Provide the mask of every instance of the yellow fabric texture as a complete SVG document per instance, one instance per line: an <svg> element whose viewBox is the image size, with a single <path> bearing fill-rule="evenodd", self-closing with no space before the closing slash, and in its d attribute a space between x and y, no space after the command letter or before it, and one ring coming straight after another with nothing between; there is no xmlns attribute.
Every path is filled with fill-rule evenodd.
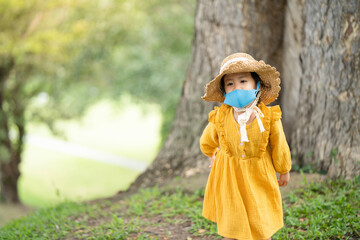
<svg viewBox="0 0 360 240"><path fill-rule="evenodd" d="M266 131L261 134L256 118L246 126L249 142L240 143L239 126L233 116L233 108L224 104L220 108L216 107L209 115L209 123L206 127L200 139L200 147L202 152L209 157L217 154L209 176L205 192L203 208L203 217L217 223L219 235L229 238L242 239L268 239L283 226L283 218L282 201L279 186L277 181L276 172L283 174L291 171L291 159L290 152L281 123L281 111L279 106L268 107L259 102L258 106L264 114L264 118L261 118Z"/></svg>

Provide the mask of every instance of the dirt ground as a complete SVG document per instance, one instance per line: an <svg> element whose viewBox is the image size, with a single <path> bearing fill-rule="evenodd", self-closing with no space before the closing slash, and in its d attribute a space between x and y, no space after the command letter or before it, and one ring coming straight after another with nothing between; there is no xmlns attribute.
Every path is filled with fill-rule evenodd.
<svg viewBox="0 0 360 240"><path fill-rule="evenodd" d="M10 204L0 203L0 228L4 226L7 222L11 221L26 215L27 214L32 211L34 210L30 208L21 204Z"/></svg>

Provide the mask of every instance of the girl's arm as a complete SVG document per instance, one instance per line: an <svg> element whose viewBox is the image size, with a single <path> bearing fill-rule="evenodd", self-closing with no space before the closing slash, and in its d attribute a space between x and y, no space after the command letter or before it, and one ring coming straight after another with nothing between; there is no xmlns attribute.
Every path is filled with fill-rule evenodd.
<svg viewBox="0 0 360 240"><path fill-rule="evenodd" d="M272 160L276 171L282 175L286 175L284 176L280 176L280 179L283 180L289 179L289 173L291 169L291 157L289 147L287 143L283 129L281 120L277 119L271 123L270 136L270 145L272 153Z"/></svg>
<svg viewBox="0 0 360 240"><path fill-rule="evenodd" d="M216 155L217 149L219 146L219 141L217 132L214 124L212 123L208 123L208 124L204 130L202 135L200 139L200 148L203 154L209 157L212 157Z"/></svg>
<svg viewBox="0 0 360 240"><path fill-rule="evenodd" d="M281 174L280 175L278 182L280 187L285 186L287 185L290 179L290 173L288 172L289 173Z"/></svg>

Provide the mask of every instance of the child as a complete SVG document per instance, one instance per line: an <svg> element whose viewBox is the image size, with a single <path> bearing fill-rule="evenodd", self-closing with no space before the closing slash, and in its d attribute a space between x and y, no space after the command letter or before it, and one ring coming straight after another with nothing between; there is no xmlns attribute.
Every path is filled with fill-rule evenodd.
<svg viewBox="0 0 360 240"><path fill-rule="evenodd" d="M211 170L205 192L203 208L203 217L217 223L218 233L226 239L270 239L273 234L283 227L283 218L282 201L279 186L286 186L290 178L291 160L289 148L283 130L281 120L281 111L279 106L269 107L265 106L277 99L280 89L279 72L273 67L255 59L246 53L236 53L225 58L221 65L219 75L206 85L206 93L202 98L206 101L224 102L220 108L216 107L209 115L209 123L206 127L200 140L201 151L209 157ZM275 171L281 174L278 181Z"/></svg>

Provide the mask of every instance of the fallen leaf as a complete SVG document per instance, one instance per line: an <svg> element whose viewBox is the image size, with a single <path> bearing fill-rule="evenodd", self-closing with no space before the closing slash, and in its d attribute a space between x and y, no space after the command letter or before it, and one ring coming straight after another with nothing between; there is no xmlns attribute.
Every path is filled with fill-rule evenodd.
<svg viewBox="0 0 360 240"><path fill-rule="evenodd" d="M203 233L207 231L203 229L201 229L197 231L199 232L197 233Z"/></svg>

